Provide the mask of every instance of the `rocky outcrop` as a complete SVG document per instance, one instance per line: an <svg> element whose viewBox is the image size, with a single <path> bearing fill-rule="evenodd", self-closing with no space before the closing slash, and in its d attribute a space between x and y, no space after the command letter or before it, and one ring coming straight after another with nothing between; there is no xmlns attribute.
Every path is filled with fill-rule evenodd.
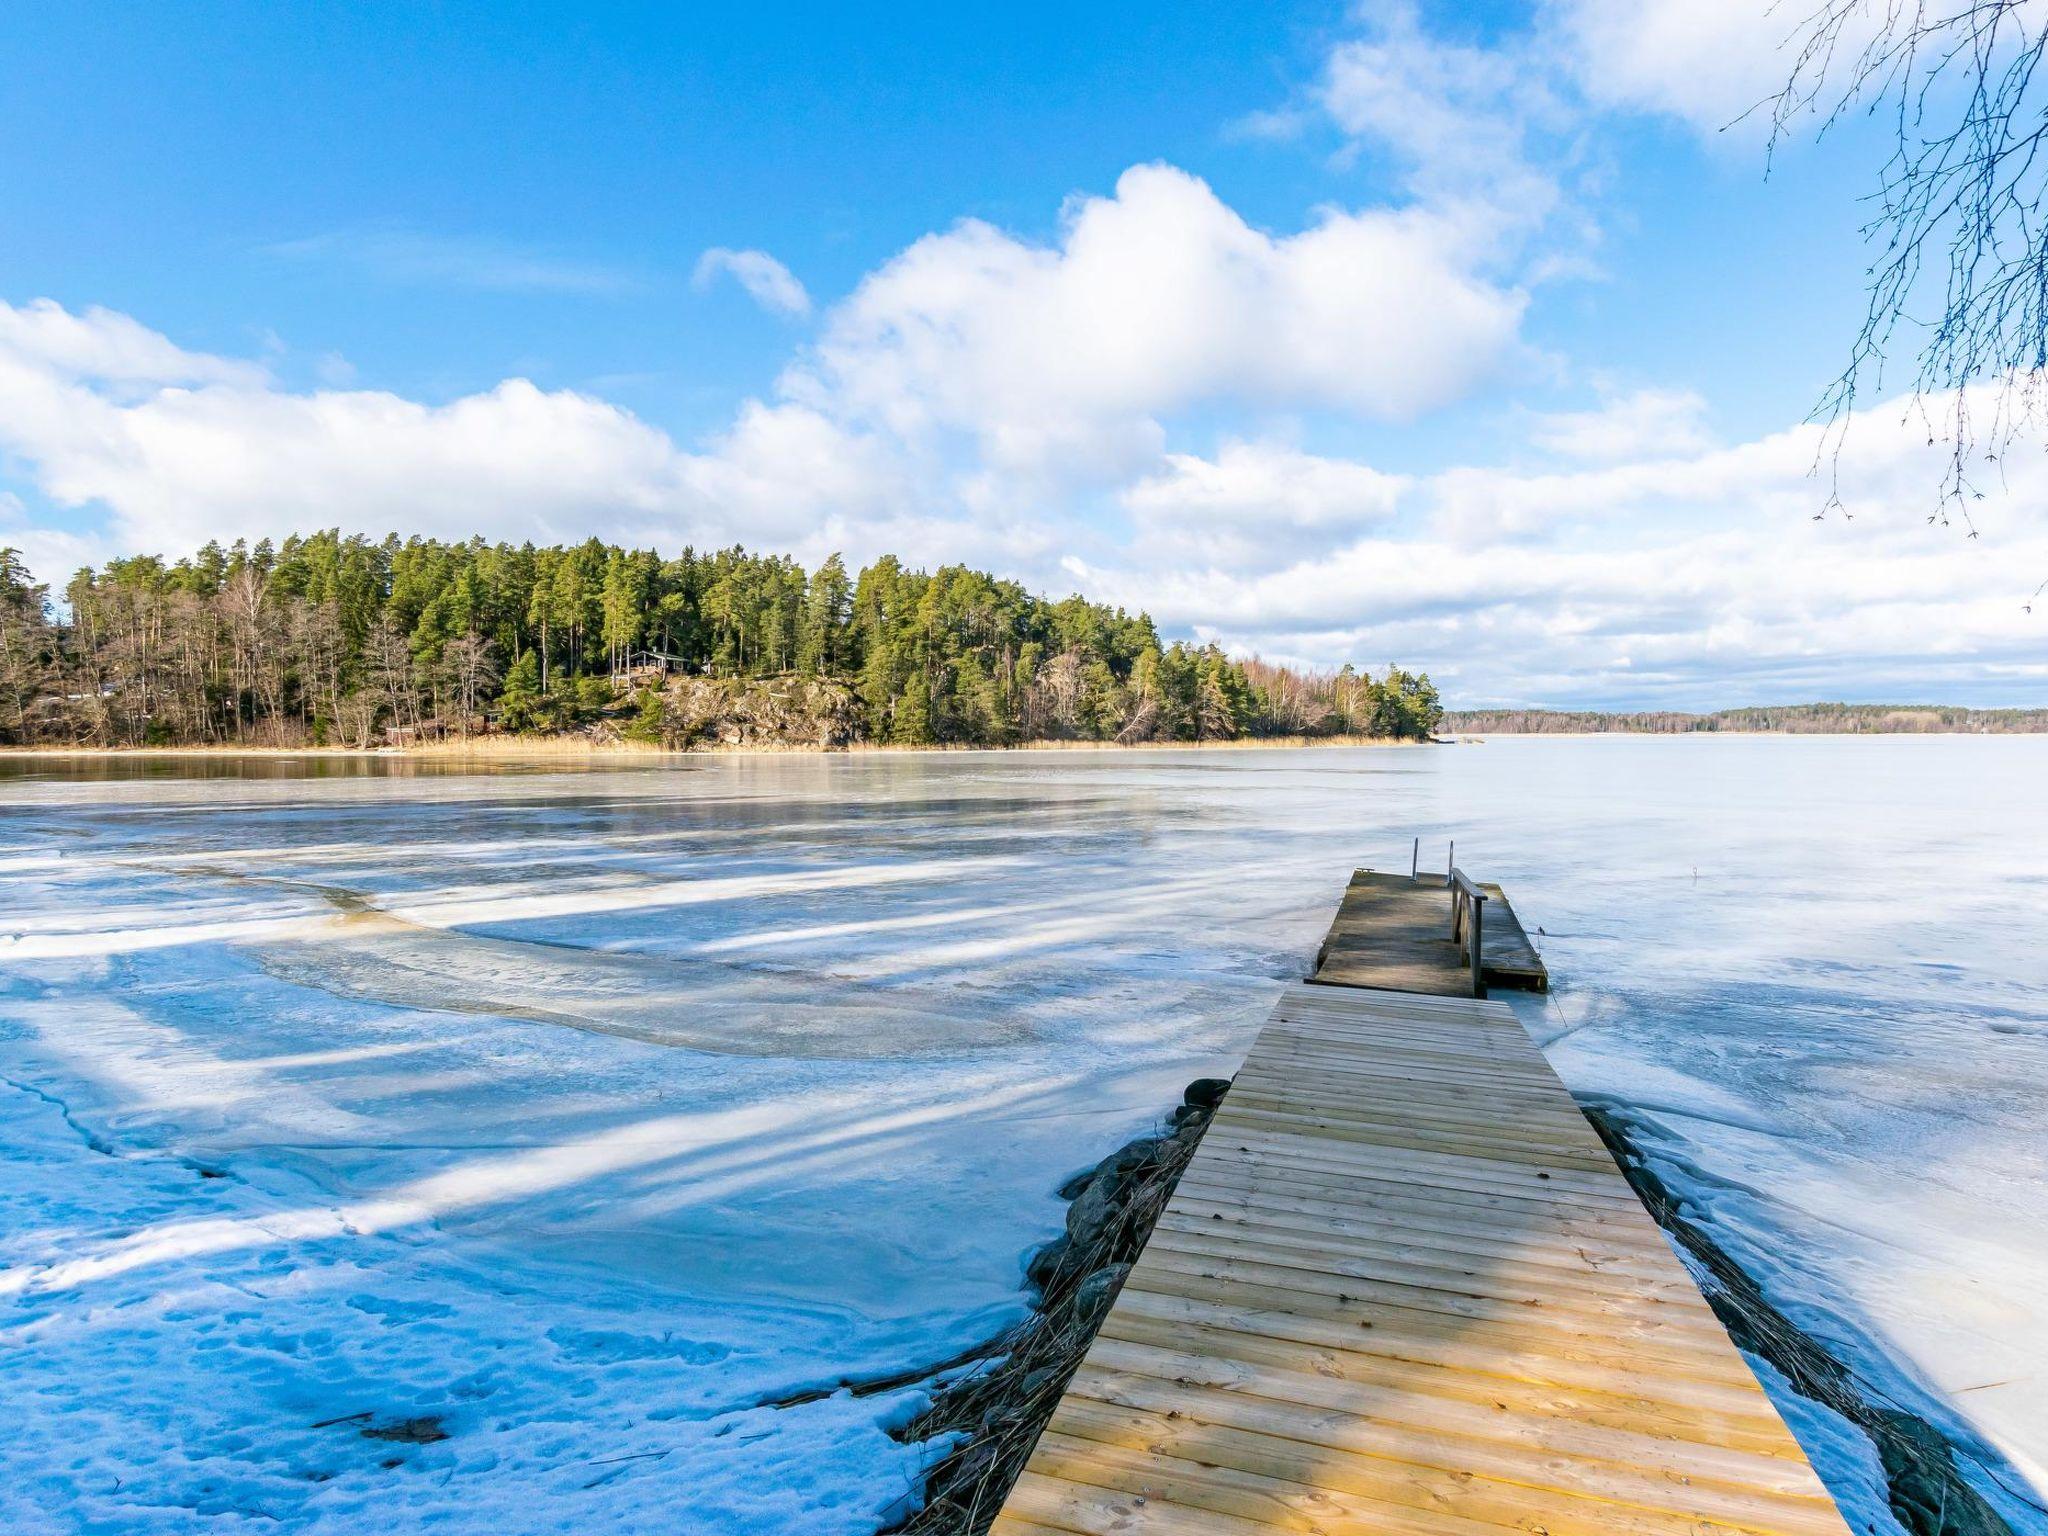
<svg viewBox="0 0 2048 1536"><path fill-rule="evenodd" d="M795 674L756 678L743 678L680 674L669 678L651 706L644 705L633 732L671 748L710 747L763 747L842 748L860 739L861 706L850 688L841 682Z"/></svg>
<svg viewBox="0 0 2048 1536"><path fill-rule="evenodd" d="M1066 1182L1059 1193L1070 1201L1064 1232L1037 1250L1027 1263L1026 1277L1038 1294L1033 1316L994 1344L984 1362L943 1388L928 1409L897 1433L906 1442L958 1437L929 1471L921 1506L890 1529L908 1536L980 1536L993 1520L1150 1233L1230 1083L1222 1078L1192 1082L1168 1120L1168 1133L1137 1138Z"/></svg>

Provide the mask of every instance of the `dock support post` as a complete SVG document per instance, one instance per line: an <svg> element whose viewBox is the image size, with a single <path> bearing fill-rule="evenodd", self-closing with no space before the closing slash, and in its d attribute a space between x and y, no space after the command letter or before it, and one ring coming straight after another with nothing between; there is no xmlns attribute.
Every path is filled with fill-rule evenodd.
<svg viewBox="0 0 2048 1536"><path fill-rule="evenodd" d="M1419 834L1413 840L1411 863L1411 880L1417 877L1419 870Z"/></svg>

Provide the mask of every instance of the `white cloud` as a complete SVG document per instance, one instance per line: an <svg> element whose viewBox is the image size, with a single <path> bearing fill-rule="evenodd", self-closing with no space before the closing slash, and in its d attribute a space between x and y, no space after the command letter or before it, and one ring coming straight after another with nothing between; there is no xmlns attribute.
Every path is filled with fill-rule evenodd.
<svg viewBox="0 0 2048 1536"><path fill-rule="evenodd" d="M1581 88L1595 104L1673 115L1711 135L1745 117L1755 134L1768 129L1769 113L1752 110L1784 87L1796 57L1795 36L1808 18L1809 8L1763 0L1552 0L1546 17Z"/></svg>
<svg viewBox="0 0 2048 1536"><path fill-rule="evenodd" d="M212 536L327 523L539 535L624 516L665 537L795 539L828 520L883 516L897 531L959 525L962 510L1009 548L1054 555L1033 514L1047 496L1102 497L1157 469L1175 415L1194 407L1304 407L1386 420L1406 420L1458 397L1518 353L1523 294L1487 274L1469 222L1423 209L1325 210L1298 233L1255 230L1197 178L1157 164L1127 171L1112 195L1075 198L1053 243L1033 243L973 220L918 241L869 275L786 370L771 401L746 403L716 439L688 448L606 400L515 379L436 405L358 387L338 358L315 366L327 389L287 390L261 365L183 349L128 317L98 310L75 315L48 301L0 310L0 442L57 505L106 508L119 535L149 547L180 546ZM706 278L727 272L785 310L805 299L795 280L762 252L712 251L701 265Z"/></svg>
<svg viewBox="0 0 2048 1536"><path fill-rule="evenodd" d="M1206 401L1325 406L1380 419L1405 420L1460 396L1497 368L1515 346L1525 296L1482 275L1469 228L1424 210L1325 211L1307 230L1280 237L1252 228L1197 178L1162 164L1127 170L1112 196L1075 199L1056 245L1034 245L975 220L921 240L873 273L828 318L818 347L784 377L790 397L875 424L912 443L957 433L999 471L1120 474L1153 458L1163 443L1165 414Z"/></svg>
<svg viewBox="0 0 2048 1536"><path fill-rule="evenodd" d="M852 432L830 418L801 405L747 401L730 429L705 445L705 451L683 457L686 480L697 515L721 520L751 542L763 537L757 529L772 526L785 541L797 539L828 518L857 523L883 518L911 503L919 494L888 445L872 437Z"/></svg>
<svg viewBox="0 0 2048 1536"><path fill-rule="evenodd" d="M1379 145L1405 167L1417 196L1439 202L1478 202L1510 228L1533 226L1553 211L1559 198L1553 172L1532 165L1528 141L1531 132L1564 126L1569 113L1526 48L1478 47L1433 38L1423 30L1413 4L1393 4L1367 14L1368 33L1333 46L1312 99L1347 136ZM1565 157L1558 144L1548 144L1546 159L1560 163Z"/></svg>
<svg viewBox="0 0 2048 1536"><path fill-rule="evenodd" d="M569 391L544 391L520 378L437 406L371 390L287 391L252 366L186 351L127 318L96 310L74 318L48 304L0 306L0 447L60 506L108 508L124 544L187 549L207 539L333 524L377 533L398 527L445 535L564 536L602 527L620 537L795 539L830 512L870 513L891 487L870 444L801 406L750 404L717 442L694 454L617 405Z"/></svg>
<svg viewBox="0 0 2048 1536"><path fill-rule="evenodd" d="M1126 487L1121 496L1147 547L1169 546L1207 561L1240 569L1265 569L1297 559L1306 548L1326 547L1393 519L1407 481L1359 463L1310 455L1282 445L1233 441L1225 444L1213 460L1190 454L1167 454L1158 470Z"/></svg>
<svg viewBox="0 0 2048 1536"><path fill-rule="evenodd" d="M1855 520L1812 520L1824 490L1812 476L1819 431L1805 426L1732 447L1554 474L1458 467L1403 486L1396 518L1274 563L1161 559L1156 539L1121 557L1074 563L1074 575L1092 595L1146 607L1160 622L1192 628L1239 651L1321 664L1392 659L1429 667L1460 701L1711 705L1751 700L1872 694L1996 701L2034 696L2048 681L2041 620L2022 611L2033 572L2048 570L2048 459L2009 464L2010 482L1978 510L1987 537L1973 542L1924 522L1943 450L1890 407L1858 419L1841 489Z"/></svg>
<svg viewBox="0 0 2048 1536"><path fill-rule="evenodd" d="M0 365L47 372L51 377L68 380L90 379L104 386L145 385L260 384L267 374L260 365L187 351L126 315L95 306L75 315L50 299L38 299L18 307L0 303Z"/></svg>
<svg viewBox="0 0 2048 1536"><path fill-rule="evenodd" d="M1132 524L1125 537L1064 499L1003 516L961 503L957 469L908 441L799 401L747 403L724 433L692 449L603 400L515 380L436 406L372 390L291 392L252 365L185 350L124 316L0 305L0 451L54 505L107 512L104 529L42 529L17 499L0 499L0 541L21 546L45 580L118 549L186 550L211 537L272 535L312 526L550 539L600 534L671 547L741 540L815 559L830 549L979 562L1056 592L1073 586L1247 651L1320 663L1401 661L1430 666L1458 700L1724 703L1740 699L1883 692L1989 700L2048 685L2040 624L2020 607L2048 560L2048 461L2016 456L1975 516L1987 535L1974 543L1923 524L1942 453L1899 408L1862 414L1842 460L1852 523L1811 521L1823 489L1810 475L1819 438L1810 426L1713 449L1631 431L1634 417L1688 419L1682 395L1645 407L1636 396L1551 431L1608 460L1551 472L1463 466L1416 478L1267 441L1226 441L1214 454L1153 453L1108 491Z"/></svg>
<svg viewBox="0 0 2048 1536"><path fill-rule="evenodd" d="M1661 457L1704 450L1711 441L1705 426L1706 402L1694 391L1649 388L1625 394L1610 394L1596 410L1535 414L1530 437L1537 446L1566 458L1602 462Z"/></svg>
<svg viewBox="0 0 2048 1536"><path fill-rule="evenodd" d="M1798 72L1792 103L1817 119L1858 96L1866 103L1899 93L1893 104L1928 108L1942 93L1922 94L1942 61L1985 51L2013 59L2048 23L2048 4L2040 0L1920 0L1826 6L1771 0L1544 0L1538 31L1592 106L1671 115L1708 137L1727 131L1751 149L1771 132L1774 109ZM1919 47L1901 52L1895 46L1917 34Z"/></svg>
<svg viewBox="0 0 2048 1536"><path fill-rule="evenodd" d="M611 266L535 251L483 237L457 237L396 230L334 231L264 246L264 254L295 260L325 262L348 267L383 281L410 284L434 284L501 292L534 292L602 296L628 292L640 285L634 277Z"/></svg>
<svg viewBox="0 0 2048 1536"><path fill-rule="evenodd" d="M1585 205L1595 174L1583 141L1584 101L1548 34L1536 29L1497 35L1484 44L1459 40L1427 28L1415 0L1355 6L1356 31L1329 46L1314 78L1272 109L1249 114L1231 126L1236 137L1272 141L1317 139L1316 128L1335 129L1344 143L1331 162L1340 172L1367 158L1392 175L1413 207L1459 229L1466 262L1514 274L1519 289L1592 272L1599 232Z"/></svg>
<svg viewBox="0 0 2048 1536"><path fill-rule="evenodd" d="M696 265L693 282L700 290L709 286L721 275L731 275L755 302L770 312L789 317L798 317L810 313L811 299L804 286L783 263L761 250L716 247L705 250Z"/></svg>
<svg viewBox="0 0 2048 1536"><path fill-rule="evenodd" d="M31 520L28 509L17 495L0 490L0 548L14 548L35 579L59 593L72 573L85 565L97 565L121 550L111 546L104 537L41 526Z"/></svg>

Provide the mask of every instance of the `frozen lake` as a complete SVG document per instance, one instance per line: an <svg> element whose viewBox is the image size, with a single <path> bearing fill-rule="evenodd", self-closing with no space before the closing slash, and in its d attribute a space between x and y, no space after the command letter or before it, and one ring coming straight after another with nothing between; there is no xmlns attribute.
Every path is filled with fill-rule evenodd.
<svg viewBox="0 0 2048 1536"><path fill-rule="evenodd" d="M1559 985L1523 1015L1575 1091L1634 1113L1660 1164L1780 1306L1852 1363L1868 1390L1937 1421L1964 1445L1975 1480L2023 1530L2048 1520L2048 824L2048 738L1501 739L1460 748L692 758L473 772L397 761L0 763L0 1530L869 1533L915 1483L920 1457L885 1433L919 1404L917 1388L844 1389L954 1356L1020 1315L1022 1258L1063 1220L1055 1185L1167 1109L1188 1077L1232 1070L1283 980L1302 975L1354 864L1406 868L1410 836L1507 887ZM1792 1404L1820 1467L1855 1512L1879 1519L1869 1456Z"/></svg>

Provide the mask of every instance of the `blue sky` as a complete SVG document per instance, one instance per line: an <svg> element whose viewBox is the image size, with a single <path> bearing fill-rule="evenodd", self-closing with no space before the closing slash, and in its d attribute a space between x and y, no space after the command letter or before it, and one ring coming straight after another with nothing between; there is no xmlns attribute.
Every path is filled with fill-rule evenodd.
<svg viewBox="0 0 2048 1536"><path fill-rule="evenodd" d="M1882 145L1863 127L1782 147L1769 178L1755 125L1722 128L1784 73L1783 21L1766 7L1562 0L1536 5L971 7L59 6L12 18L0 52L10 83L0 111L0 534L57 583L81 559L322 525L765 547L962 560L1150 609L1168 629L1291 660L1429 665L1460 701L1703 705L1818 695L2038 702L2048 674L2017 571L2048 557L2039 499L2018 484L1985 507L1976 544L1924 524L1939 469L1894 412L1870 412L1845 478L1858 519L1822 522L1803 417L1838 366L1861 310L1858 223Z"/></svg>

